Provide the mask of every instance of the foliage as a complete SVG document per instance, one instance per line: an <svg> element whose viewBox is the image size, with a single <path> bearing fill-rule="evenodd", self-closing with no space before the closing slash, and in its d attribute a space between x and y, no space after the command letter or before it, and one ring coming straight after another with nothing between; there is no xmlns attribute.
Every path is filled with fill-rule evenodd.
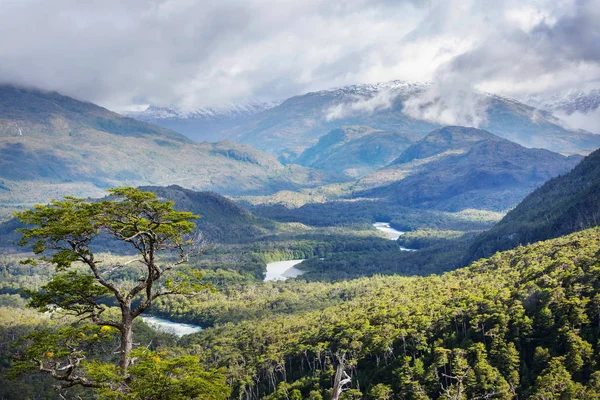
<svg viewBox="0 0 600 400"><path fill-rule="evenodd" d="M131 355L136 361L129 369L129 391L125 394L114 384L125 379L114 365L94 362L86 366L89 374L95 381L108 383L99 392L101 399L162 400L178 400L191 399L214 400L225 400L229 396L230 390L221 371L205 371L199 363L199 358L194 356L169 357L165 352L156 352L143 348L138 348L132 351Z"/></svg>
<svg viewBox="0 0 600 400"><path fill-rule="evenodd" d="M98 202L88 202L82 199L67 197L61 201L52 201L49 206L38 205L33 209L15 214L28 227L19 229L23 234L20 245L31 245L35 254L46 254L40 259L55 266L57 273L38 291L25 291L30 297L29 306L45 312L57 311L77 317L80 321L89 320L92 324L66 326L54 332L47 330L32 333L24 338L30 343L22 361L15 364L16 371L36 369L48 373L54 378L62 382L62 389L77 385L120 393L124 398L133 393L143 393L138 385L143 385L142 369L133 369L138 374L133 376L129 370L132 359L133 341L133 321L159 297L172 294L188 294L206 288L207 284L199 282L202 277L198 270L184 276L176 272L176 267L187 262L188 256L184 247L193 243L184 237L195 229L192 220L198 217L190 212L175 211L173 202L163 202L153 193L126 187L108 190L113 198ZM129 285L122 285L110 275L126 264L103 265L94 252L94 239L107 236L132 247L137 254L129 263L135 262L141 266L138 271L142 275ZM114 332L119 332L118 365L97 361L90 364L87 359L92 345L101 339L113 336ZM194 361L189 359L179 359L170 366L184 374L182 368ZM94 371L113 371L121 379L108 379L107 373L102 380ZM120 307L117 314L109 312L106 303L111 299ZM160 252L175 251L175 258L160 260ZM83 265L85 272L71 269L75 263ZM205 382L196 371L190 371L208 386L212 378Z"/></svg>
<svg viewBox="0 0 600 400"><path fill-rule="evenodd" d="M570 172L558 177L551 179L524 199L515 209L511 211L494 227L480 236L470 249L466 260L472 260L482 257L486 257L497 251L502 251L521 245L557 237L598 225L600 220L600 150L596 150L588 156Z"/></svg>
<svg viewBox="0 0 600 400"><path fill-rule="evenodd" d="M508 251L443 276L412 278L394 276L366 278L333 284L307 283L301 298L309 298L311 292L323 297L340 294L342 300L329 303L326 307L268 314L234 324L225 324L204 331L186 340L188 347L193 345L207 367L226 366L234 380L234 396L252 392L251 398L286 399L294 389L306 397L315 390L325 397L331 385L332 372L341 356L346 357L355 387L358 381L368 397L391 388L394 398L557 398L594 398L597 393L598 362L600 287L600 229L596 228L562 238ZM265 306L284 303L294 292L282 291L278 303L268 300ZM283 380L289 385L287 390L276 389Z"/></svg>

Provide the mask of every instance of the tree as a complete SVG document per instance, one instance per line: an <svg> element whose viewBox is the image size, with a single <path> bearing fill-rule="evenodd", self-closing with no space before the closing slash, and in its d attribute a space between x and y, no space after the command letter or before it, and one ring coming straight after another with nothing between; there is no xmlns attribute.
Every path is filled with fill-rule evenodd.
<svg viewBox="0 0 600 400"><path fill-rule="evenodd" d="M57 274L38 292L30 292L30 306L44 312L56 310L76 316L81 321L87 321L100 329L90 336L97 340L112 330L118 331L120 339L118 348L119 358L116 368L122 379L118 390L127 394L132 379L128 372L133 346L132 328L134 320L150 307L157 298L171 294L185 294L209 287L199 282L201 275L196 273L186 276L177 272L176 267L188 261L187 247L193 243L185 237L195 229L193 221L197 216L189 212L174 211L174 202L159 200L155 194L128 187L107 190L111 196L107 201L90 202L74 197L65 197L63 201L54 200L48 205L36 205L33 209L14 214L29 227L18 229L23 234L19 244L23 246L29 245L36 255L43 255L40 259L55 266ZM34 335L30 338L38 345L32 345L27 360L30 364L64 382L63 387L78 385L100 388L108 386L88 377L82 363L85 359L84 343L88 343L90 324L57 333L53 340L69 345L56 351L44 350L43 345L51 336L47 333L43 339ZM129 261L106 266L97 254L101 244L125 247L136 255ZM127 267L138 266L139 276L133 283L115 279L115 274ZM117 304L120 312L116 318L107 311L109 302ZM160 258L160 253L168 253Z"/></svg>

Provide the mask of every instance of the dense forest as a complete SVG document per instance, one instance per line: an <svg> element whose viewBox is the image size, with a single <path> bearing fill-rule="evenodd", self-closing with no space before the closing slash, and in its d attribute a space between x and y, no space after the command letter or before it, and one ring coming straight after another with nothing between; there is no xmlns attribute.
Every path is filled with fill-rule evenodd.
<svg viewBox="0 0 600 400"><path fill-rule="evenodd" d="M378 276L334 283L275 282L266 284L246 284L194 299L176 298L159 305L165 314L189 313L212 314L215 327L179 340L154 334L139 324L136 340L157 350L198 356L205 368L225 368L234 398L328 398L336 372L341 369L352 378L351 389L344 392L341 398L432 398L470 399L475 398L569 398L592 399L600 392L600 373L598 369L598 340L600 336L600 229L595 229L497 254L462 269L439 276L424 277ZM4 304L2 331L2 357L5 370L15 349L10 345L17 338L43 324L48 327L67 325L69 320L51 317L52 325L48 324L48 315L17 311L23 303L12 295L2 295ZM27 375L3 387L5 398L15 398L18 388L26 384L47 388L47 381Z"/></svg>
<svg viewBox="0 0 600 400"><path fill-rule="evenodd" d="M561 176L551 179L524 199L519 205L512 210L493 228L481 235L469 251L468 259L472 260L481 257L489 256L495 252L512 248L520 244L525 244L556 237L597 225L600 221L600 150L597 150L588 156L570 172Z"/></svg>

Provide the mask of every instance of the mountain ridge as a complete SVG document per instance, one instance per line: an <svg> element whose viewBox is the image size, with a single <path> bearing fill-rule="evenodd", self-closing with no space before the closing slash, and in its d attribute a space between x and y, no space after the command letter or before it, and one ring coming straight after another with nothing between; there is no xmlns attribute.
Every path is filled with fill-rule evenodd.
<svg viewBox="0 0 600 400"><path fill-rule="evenodd" d="M179 133L117 114L91 103L82 102L55 92L46 92L0 85L0 186L0 204L3 208L0 213L5 214L16 208L69 194L81 197L100 196L105 188L115 186L163 185L176 183L197 190L212 190L227 194L259 194L322 184L337 180L328 173L294 165L284 166L274 157L249 146L228 141L215 143L197 143Z"/></svg>
<svg viewBox="0 0 600 400"><path fill-rule="evenodd" d="M490 255L497 251L507 250L520 245L550 239L600 224L600 204L598 200L600 196L600 148L583 159L572 171L551 179L539 188L531 193L492 228L480 235L469 251L467 259L472 260Z"/></svg>
<svg viewBox="0 0 600 400"><path fill-rule="evenodd" d="M430 207L448 211L456 211L466 208L482 208L495 211L501 211L516 205L525 195L550 178L570 170L582 158L575 156L568 157L543 149L529 149L488 132L472 128L450 126L433 131L424 138L408 147L399 158L388 166L360 179L354 187L354 197L364 197L387 198L399 204L407 206Z"/></svg>

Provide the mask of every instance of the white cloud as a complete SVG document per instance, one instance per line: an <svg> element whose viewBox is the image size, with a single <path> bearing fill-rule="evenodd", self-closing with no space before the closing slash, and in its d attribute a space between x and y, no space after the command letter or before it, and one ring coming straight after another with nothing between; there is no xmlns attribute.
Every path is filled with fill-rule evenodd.
<svg viewBox="0 0 600 400"><path fill-rule="evenodd" d="M461 101L460 90L454 81L467 82L466 86L513 96L548 91L600 78L600 0L504 0L500 1L454 0L371 1L365 0L246 1L228 0L95 0L87 1L65 0L2 0L0 11L0 55L0 82L26 84L58 91L115 108L136 104L179 105L186 108L219 104L251 97L263 100L280 99L304 92L355 83L371 83L396 79L436 82L437 87L459 89L453 99L426 109L425 114L449 118ZM467 102L454 119L471 118L476 124L479 117L478 104ZM365 103L356 107L372 107Z"/></svg>
<svg viewBox="0 0 600 400"><path fill-rule="evenodd" d="M600 107L594 110L587 113L575 112L571 114L561 113L555 113L555 115L567 124L571 128L584 130L595 133L600 133Z"/></svg>
<svg viewBox="0 0 600 400"><path fill-rule="evenodd" d="M384 110L391 107L394 99L398 95L394 92L389 90L381 90L371 97L365 97L357 96L351 101L335 104L325 111L325 120L333 120L345 118L350 116L363 114L370 115L378 111Z"/></svg>

